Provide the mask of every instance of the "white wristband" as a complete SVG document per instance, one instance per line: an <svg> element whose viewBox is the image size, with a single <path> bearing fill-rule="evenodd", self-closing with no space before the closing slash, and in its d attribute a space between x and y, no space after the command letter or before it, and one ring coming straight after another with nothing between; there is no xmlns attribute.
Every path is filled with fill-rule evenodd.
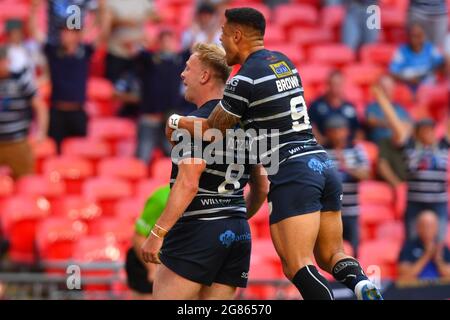
<svg viewBox="0 0 450 320"><path fill-rule="evenodd" d="M174 114L170 116L168 120L168 126L173 129L176 130L178 129L179 119L180 121L181 116L177 114Z"/></svg>

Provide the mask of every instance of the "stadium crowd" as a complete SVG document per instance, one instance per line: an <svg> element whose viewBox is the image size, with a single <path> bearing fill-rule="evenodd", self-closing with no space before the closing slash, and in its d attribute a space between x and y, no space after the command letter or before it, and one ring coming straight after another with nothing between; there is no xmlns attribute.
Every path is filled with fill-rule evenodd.
<svg viewBox="0 0 450 320"><path fill-rule="evenodd" d="M450 58L449 2L444 0L221 0L212 1L176 0L1 0L0 6L0 253L4 258L0 268L36 265L38 261L80 259L84 261L123 260L130 245L136 219L140 214L148 197L159 187L168 183L170 172L170 145L163 134L167 115L174 113L186 114L194 108L183 99L183 86L180 76L192 46L198 42L219 43L224 9L230 6L253 6L267 17L266 47L287 54L297 66L305 92L311 124L317 139L327 150L339 169L344 187L343 208L344 235L348 250L358 256L362 264L380 266L382 279L450 278L450 238L448 232L448 150L450 141L449 102ZM254 243L250 279L282 279L282 272L269 239L267 204L251 221ZM268 297L270 291L254 290L255 297ZM104 250L105 246L114 246L118 251Z"/></svg>

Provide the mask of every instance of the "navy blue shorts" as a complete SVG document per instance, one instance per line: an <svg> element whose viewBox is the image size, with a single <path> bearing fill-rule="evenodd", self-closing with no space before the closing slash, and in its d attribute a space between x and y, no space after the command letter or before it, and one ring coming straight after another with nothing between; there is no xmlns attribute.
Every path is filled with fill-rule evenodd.
<svg viewBox="0 0 450 320"><path fill-rule="evenodd" d="M246 219L240 218L226 218L215 220L202 220L180 221L171 229L164 240L160 256L161 262L172 271L186 279L209 286L213 283L218 283L236 287L246 287L248 278L251 249L251 235L249 225Z"/></svg>
<svg viewBox="0 0 450 320"><path fill-rule="evenodd" d="M268 197L270 212L270 225L290 217L320 211L340 211L342 199L342 185L339 177L332 160L329 159L327 154L325 152L301 156L288 160L280 165L277 175L269 176L271 182Z"/></svg>

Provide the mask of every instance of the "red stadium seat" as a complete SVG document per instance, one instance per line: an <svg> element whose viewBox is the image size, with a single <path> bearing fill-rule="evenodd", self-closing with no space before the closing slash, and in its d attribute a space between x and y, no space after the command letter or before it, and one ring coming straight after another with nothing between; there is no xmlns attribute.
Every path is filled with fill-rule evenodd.
<svg viewBox="0 0 450 320"><path fill-rule="evenodd" d="M282 272L280 264L277 266L263 258L253 255L250 262L249 279L251 281L266 280L264 281L277 280L284 280L285 278ZM273 286L267 285L250 285L245 292L251 299L274 299L277 294L277 290Z"/></svg>
<svg viewBox="0 0 450 320"><path fill-rule="evenodd" d="M14 1L2 1L0 4L0 21L2 20L4 21L8 19L19 19L25 21L27 20L30 12L29 7L26 3L22 3Z"/></svg>
<svg viewBox="0 0 450 320"><path fill-rule="evenodd" d="M268 239L253 239L252 244L252 256L256 256L263 259L267 261L270 261L276 264L280 263L279 262L279 258L271 239L270 238Z"/></svg>
<svg viewBox="0 0 450 320"><path fill-rule="evenodd" d="M31 264L35 261L34 243L37 223L49 215L50 211L50 205L48 201L43 198L24 196L17 196L8 199L4 204L2 213L0 217L4 235L9 240L10 244L9 254L12 262L19 263L24 263Z"/></svg>
<svg viewBox="0 0 450 320"><path fill-rule="evenodd" d="M91 235L98 235L108 237L114 237L116 241L122 252L125 252L131 246L131 242L134 231L134 222L126 217L121 219L116 217L112 219L108 217L99 219L92 223L92 227L89 231Z"/></svg>
<svg viewBox="0 0 450 320"><path fill-rule="evenodd" d="M402 106L406 108L407 110L411 110L415 107L415 103L416 103L414 95L410 89L406 84L398 83L397 83L395 87L393 100L398 103Z"/></svg>
<svg viewBox="0 0 450 320"><path fill-rule="evenodd" d="M94 176L94 169L92 164L87 160L78 157L66 156L58 157L48 159L44 162L43 169L44 174L55 179L60 179L64 181L66 188L66 192L69 194L80 194L82 183L89 177Z"/></svg>
<svg viewBox="0 0 450 320"><path fill-rule="evenodd" d="M16 192L19 194L29 196L38 196L43 197L49 201L52 205L65 194L66 190L64 182L57 177L53 177L33 175L29 175L21 178L17 181L16 186Z"/></svg>
<svg viewBox="0 0 450 320"><path fill-rule="evenodd" d="M98 140L83 138L68 138L63 141L61 146L62 154L66 156L75 156L84 158L88 160L93 164L95 169L100 159L107 157L112 155L111 149L107 143Z"/></svg>
<svg viewBox="0 0 450 320"><path fill-rule="evenodd" d="M302 80L302 84L312 85L316 87L323 86L327 80L328 77L331 71L331 67L323 64L318 63L316 64L305 64L298 67L299 74Z"/></svg>
<svg viewBox="0 0 450 320"><path fill-rule="evenodd" d="M321 11L320 15L320 19L322 26L331 29L341 28L343 21L345 17L345 10L344 6L338 5L331 5L329 6L324 6Z"/></svg>
<svg viewBox="0 0 450 320"><path fill-rule="evenodd" d="M142 213L144 208L145 202L140 198L127 198L129 199L124 199L118 202L115 207L115 216L121 219L129 219L133 224Z"/></svg>
<svg viewBox="0 0 450 320"><path fill-rule="evenodd" d="M0 215L1 217L2 208L4 201L8 199L8 197L12 195L14 190L14 183L13 179L9 176L0 174Z"/></svg>
<svg viewBox="0 0 450 320"><path fill-rule="evenodd" d="M168 157L163 157L165 158L160 158L154 161L152 165L151 171L152 173L151 177L162 184L164 184L169 183L171 172L172 164L172 160Z"/></svg>
<svg viewBox="0 0 450 320"><path fill-rule="evenodd" d="M436 85L421 85L417 93L417 97L419 98L419 106L427 106L428 110L435 120L438 121L447 115L447 108L443 106L449 106L449 91L447 83L444 83Z"/></svg>
<svg viewBox="0 0 450 320"><path fill-rule="evenodd" d="M88 83L88 89L87 94L88 100L95 102L97 106L96 111L96 116L112 116L114 112L113 108L111 108L112 102L113 102L114 88L110 81L104 78L96 77L90 77Z"/></svg>
<svg viewBox="0 0 450 320"><path fill-rule="evenodd" d="M381 278L394 278L398 256L402 245L402 243L398 241L394 241L390 240L377 240L365 242L361 243L359 250L360 254L359 259L364 269L370 266L374 266L381 269Z"/></svg>
<svg viewBox="0 0 450 320"><path fill-rule="evenodd" d="M324 44L312 47L309 51L309 57L310 61L315 63L322 64L326 64L331 65L336 67L343 66L352 62L355 60L355 54L352 49L342 44Z"/></svg>
<svg viewBox="0 0 450 320"><path fill-rule="evenodd" d="M135 183L139 180L147 177L147 167L145 163L141 160L134 158L128 158L120 157L118 158L108 158L101 161L98 166L98 174L101 176L115 177L125 179L131 183Z"/></svg>
<svg viewBox="0 0 450 320"><path fill-rule="evenodd" d="M391 239L392 241L399 242L403 243L405 236L404 224L402 221L398 220L399 221L390 221L379 225L376 230L376 239L381 240L387 240Z"/></svg>
<svg viewBox="0 0 450 320"><path fill-rule="evenodd" d="M57 151L56 145L54 141L51 139L46 139L45 141L39 142L32 140L30 141L31 147L32 148L36 163L35 165L35 169L36 173L42 173L42 167L44 160L48 158L56 155Z"/></svg>
<svg viewBox="0 0 450 320"><path fill-rule="evenodd" d="M110 146L114 154L116 154L116 146L118 142L122 140L135 139L136 133L136 126L134 122L130 120L111 117L113 118L96 118L92 119L89 123L88 134L89 137L107 142Z"/></svg>
<svg viewBox="0 0 450 320"><path fill-rule="evenodd" d="M80 220L88 223L97 219L102 216L102 212L101 208L93 201L85 198L81 196L67 196L60 200L52 209L52 211L55 216L64 217L73 220Z"/></svg>
<svg viewBox="0 0 450 320"><path fill-rule="evenodd" d="M114 214L114 207L118 201L127 197L131 197L132 189L129 183L123 180L118 178L106 177L98 177L96 178L92 178L87 180L83 186L83 194L86 199L95 201L101 208L103 215L110 216Z"/></svg>
<svg viewBox="0 0 450 320"><path fill-rule="evenodd" d="M349 81L356 85L361 86L365 86L367 87L374 84L379 78L383 71L380 67L370 64L351 64L344 69L344 75L347 79Z"/></svg>
<svg viewBox="0 0 450 320"><path fill-rule="evenodd" d="M378 161L378 157L379 153L378 146L372 142L363 140L358 142L358 145L363 148L367 156L372 169L372 177L374 177L377 170Z"/></svg>
<svg viewBox="0 0 450 320"><path fill-rule="evenodd" d="M125 256L114 237L96 236L87 236L82 238L75 244L73 258L75 263L81 264L96 263L116 263L121 262L123 263ZM83 269L83 277L111 277L115 275L114 271L106 266L104 269L92 270L87 271ZM94 284L87 284L82 286L82 289L88 291L110 291L115 283L112 282L106 285Z"/></svg>
<svg viewBox="0 0 450 320"><path fill-rule="evenodd" d="M85 235L87 234L87 227L82 221L76 221L61 217L53 217L51 218L47 218L38 225L36 235L36 243L40 260L46 261L65 260L70 260L73 256L73 251L75 243Z"/></svg>
<svg viewBox="0 0 450 320"><path fill-rule="evenodd" d="M367 204L391 206L394 204L394 193L390 185L384 182L378 181L372 181L363 181L359 183L359 191L360 203L364 205Z"/></svg>
<svg viewBox="0 0 450 320"><path fill-rule="evenodd" d="M287 31L291 28L295 26L315 26L318 22L318 13L316 8L310 5L302 4L281 4L275 8L274 15L274 20L278 25L282 27Z"/></svg>
<svg viewBox="0 0 450 320"><path fill-rule="evenodd" d="M300 46L293 44L272 44L271 46L267 46L267 49L270 50L274 51L278 51L284 54L289 57L296 67L301 65L301 63L304 59L304 56L303 51Z"/></svg>
<svg viewBox="0 0 450 320"><path fill-rule="evenodd" d="M145 201L151 196L156 189L165 185L169 183L169 181L163 181L155 179L145 179L147 180L142 180L137 184L136 189L136 193L137 197Z"/></svg>
<svg viewBox="0 0 450 320"><path fill-rule="evenodd" d="M390 222L394 221L395 215L395 211L391 207L383 205L377 204L366 204L362 203L360 207L360 222L362 225L366 225L370 227L376 227L376 226L386 222ZM370 230L372 234L369 238L373 238L375 231L375 229Z"/></svg>
<svg viewBox="0 0 450 320"><path fill-rule="evenodd" d="M376 64L386 68L390 63L397 47L396 45L384 43L375 43L373 44L366 44L362 46L360 50L361 58L362 63L371 64Z"/></svg>
<svg viewBox="0 0 450 320"><path fill-rule="evenodd" d="M266 27L266 29L264 39L266 46L268 46L272 43L278 43L285 42L286 38L286 35L284 31L280 26L272 24L271 24Z"/></svg>
<svg viewBox="0 0 450 320"><path fill-rule="evenodd" d="M330 29L309 27L298 27L291 30L288 38L290 43L293 43L301 46L306 49L313 45L321 44L325 43L329 43L333 41L333 33Z"/></svg>

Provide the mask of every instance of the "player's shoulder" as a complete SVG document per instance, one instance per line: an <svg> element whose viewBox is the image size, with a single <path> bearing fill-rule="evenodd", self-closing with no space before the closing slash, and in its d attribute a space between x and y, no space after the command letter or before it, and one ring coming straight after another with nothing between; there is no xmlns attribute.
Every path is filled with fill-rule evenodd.
<svg viewBox="0 0 450 320"><path fill-rule="evenodd" d="M267 77L275 76L277 78L281 78L296 73L295 67L287 56L280 52L265 49L252 53L237 73L232 79L244 80L246 82L255 85Z"/></svg>
<svg viewBox="0 0 450 320"><path fill-rule="evenodd" d="M212 99L214 100L210 100L204 104L199 108L193 111L187 115L188 117L203 118L208 118L209 116L220 101L219 99Z"/></svg>

